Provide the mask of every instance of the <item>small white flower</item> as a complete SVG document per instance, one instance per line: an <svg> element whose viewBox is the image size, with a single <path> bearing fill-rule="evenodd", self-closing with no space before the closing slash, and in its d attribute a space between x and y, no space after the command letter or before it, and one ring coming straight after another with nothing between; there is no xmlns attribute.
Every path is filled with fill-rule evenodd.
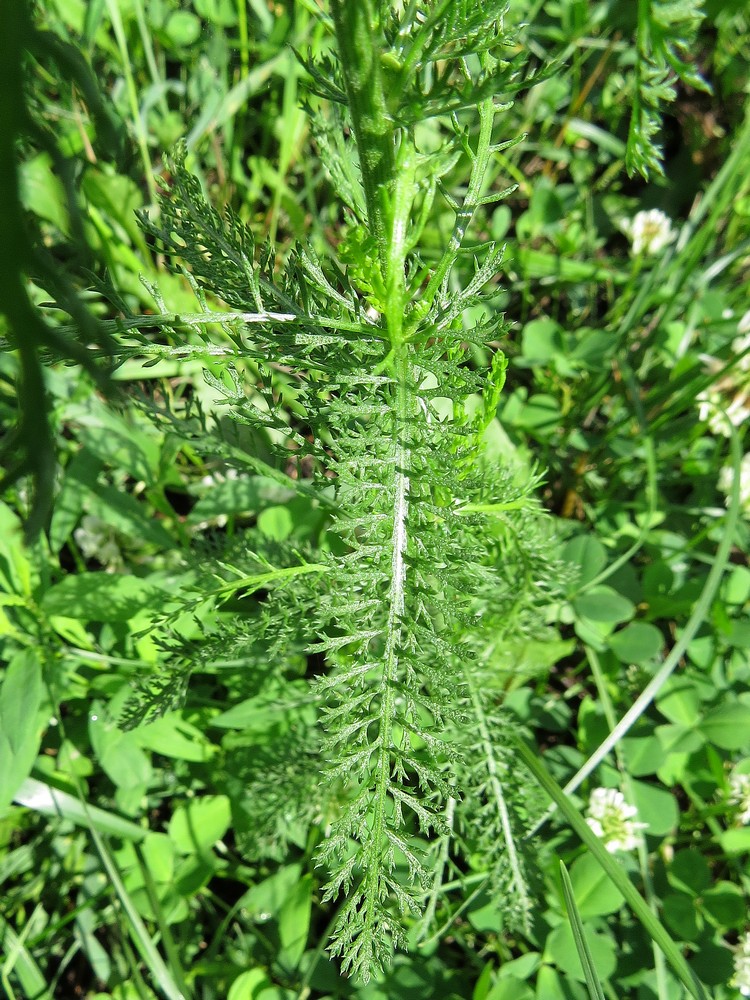
<svg viewBox="0 0 750 1000"><path fill-rule="evenodd" d="M227 467L224 469L215 471L202 477L201 484L208 487L213 486L232 480L236 480L240 477L237 469L233 467Z"/></svg>
<svg viewBox="0 0 750 1000"><path fill-rule="evenodd" d="M122 561L122 555L116 541L115 533L111 526L94 515L87 514L82 518L80 526L74 531L74 537L83 555L87 559L95 558L101 565L111 568L118 566Z"/></svg>
<svg viewBox="0 0 750 1000"><path fill-rule="evenodd" d="M624 796L620 791L610 788L597 788L592 791L589 802L587 822L589 826L598 837L604 841L604 846L608 852L629 851L638 847L641 842L640 831L647 828L647 824L636 821L637 809L626 802Z"/></svg>
<svg viewBox="0 0 750 1000"><path fill-rule="evenodd" d="M631 239L631 251L634 256L649 255L656 255L676 238L669 217L659 209L638 212L631 221L626 221L623 225L626 234Z"/></svg>
<svg viewBox="0 0 750 1000"><path fill-rule="evenodd" d="M734 950L734 975L730 985L736 987L743 997L750 997L750 933L746 933Z"/></svg>
<svg viewBox="0 0 750 1000"><path fill-rule="evenodd" d="M750 517L750 453L746 453L743 457L740 467L740 481L739 488L741 509L746 516ZM724 466L719 473L718 488L727 495L726 504L728 505L734 479L734 469L729 466Z"/></svg>
<svg viewBox="0 0 750 1000"><path fill-rule="evenodd" d="M742 335L743 334L750 333L750 310L746 311L738 322L737 332Z"/></svg>
<svg viewBox="0 0 750 1000"><path fill-rule="evenodd" d="M702 392L697 396L699 421L707 421L709 430L716 436L731 437L730 424L738 428L744 427L750 418L750 392L741 389L729 398L715 391Z"/></svg>
<svg viewBox="0 0 750 1000"><path fill-rule="evenodd" d="M737 817L740 822L745 825L750 824L750 774L740 773L732 773L729 778L730 792L728 798L728 802L737 807Z"/></svg>

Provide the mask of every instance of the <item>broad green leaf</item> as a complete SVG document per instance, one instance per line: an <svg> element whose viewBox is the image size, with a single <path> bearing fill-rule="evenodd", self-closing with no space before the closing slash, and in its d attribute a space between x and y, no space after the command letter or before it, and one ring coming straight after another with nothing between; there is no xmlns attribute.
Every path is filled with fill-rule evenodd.
<svg viewBox="0 0 750 1000"><path fill-rule="evenodd" d="M568 359L574 367L579 367L599 372L616 349L610 331L593 329L583 327L576 330L573 335L577 339Z"/></svg>
<svg viewBox="0 0 750 1000"><path fill-rule="evenodd" d="M670 883L674 886L695 896L703 894L710 886L712 882L711 874L707 860L697 849L687 848L676 852L667 870L667 875Z"/></svg>
<svg viewBox="0 0 750 1000"><path fill-rule="evenodd" d="M123 880L124 888L140 916L149 920L156 920L162 917L168 922L175 922L185 918L188 912L187 903L176 891L174 881L176 858L173 845L166 834L149 832L141 845L125 844L115 855Z"/></svg>
<svg viewBox="0 0 750 1000"><path fill-rule="evenodd" d="M486 1000L491 988L493 973L493 962L487 962L478 978L473 991L471 1000Z"/></svg>
<svg viewBox="0 0 750 1000"><path fill-rule="evenodd" d="M716 746L726 750L738 750L750 745L750 705L739 702L726 702L707 713L700 725L700 729L711 742Z"/></svg>
<svg viewBox="0 0 750 1000"><path fill-rule="evenodd" d="M473 902L467 913L467 918L474 929L480 933L484 934L501 933L503 928L503 915L499 901L494 898L488 898L486 894L482 893Z"/></svg>
<svg viewBox="0 0 750 1000"><path fill-rule="evenodd" d="M286 865L270 876L250 888L243 898L243 906L254 919L267 919L278 914L285 903L293 894L301 876L301 868L298 864Z"/></svg>
<svg viewBox="0 0 750 1000"><path fill-rule="evenodd" d="M703 909L720 927L741 929L747 921L747 910L746 899L740 886L721 879L703 893L701 900Z"/></svg>
<svg viewBox="0 0 750 1000"><path fill-rule="evenodd" d="M522 351L524 359L531 361L545 363L549 361L564 348L562 333L558 324L550 317L531 320L524 328L522 336Z"/></svg>
<svg viewBox="0 0 750 1000"><path fill-rule="evenodd" d="M617 623L628 620L634 613L635 609L632 602L609 586L599 585L579 594L574 600L574 608L578 614L595 622L612 623Z"/></svg>
<svg viewBox="0 0 750 1000"><path fill-rule="evenodd" d="M659 710L670 722L687 727L697 725L701 715L701 702L700 693L696 685L688 678L678 678L667 686L657 699L656 704Z"/></svg>
<svg viewBox="0 0 750 1000"><path fill-rule="evenodd" d="M145 608L152 608L155 613L162 607L166 599L164 591L153 586L146 580L130 575L118 575L101 572L92 572L68 576L47 591L42 600L42 608L47 614L68 617L77 617L85 621L113 622L128 621Z"/></svg>
<svg viewBox="0 0 750 1000"><path fill-rule="evenodd" d="M212 25L224 27L233 27L237 22L237 6L230 0L194 0L195 11Z"/></svg>
<svg viewBox="0 0 750 1000"><path fill-rule="evenodd" d="M227 995L227 1000L281 1000L281 991L274 987L267 975L262 969L251 969L240 973L234 980Z"/></svg>
<svg viewBox="0 0 750 1000"><path fill-rule="evenodd" d="M507 976L514 977L518 980L528 982L536 972L541 964L542 958L538 952L529 952L518 958L503 962L498 971L498 977L501 979Z"/></svg>
<svg viewBox="0 0 750 1000"><path fill-rule="evenodd" d="M486 995L486 1000L534 1000L534 993L531 987L527 983L513 976L500 978L497 982Z"/></svg>
<svg viewBox="0 0 750 1000"><path fill-rule="evenodd" d="M575 590L582 588L599 574L606 564L607 559L606 550L599 540L592 535L582 534L576 536L565 544L562 553L563 560L572 564L576 569L576 577L573 583Z"/></svg>
<svg viewBox="0 0 750 1000"><path fill-rule="evenodd" d="M652 736L627 738L622 741L622 747L627 765L628 772L635 777L651 774L655 774L664 761L664 750L656 736Z"/></svg>
<svg viewBox="0 0 750 1000"><path fill-rule="evenodd" d="M199 894L223 866L216 854L202 855L191 854L186 856L181 856L177 861L174 878L174 890L176 895L187 900Z"/></svg>
<svg viewBox="0 0 750 1000"><path fill-rule="evenodd" d="M729 645L743 649L750 649L750 622L743 620L733 620L731 623L727 633L726 640Z"/></svg>
<svg viewBox="0 0 750 1000"><path fill-rule="evenodd" d="M25 941L25 935L19 935L0 911L0 954L4 957L2 975L6 976L11 969L26 997L32 997L36 1000L54 1000L52 990Z"/></svg>
<svg viewBox="0 0 750 1000"><path fill-rule="evenodd" d="M312 875L307 874L297 884L284 903L279 913L279 932L281 943L279 960L282 964L291 968L297 968L304 953L309 933L312 903Z"/></svg>
<svg viewBox="0 0 750 1000"><path fill-rule="evenodd" d="M20 518L4 503L0 502L0 588L8 594L23 598L31 596L32 588L32 568L27 551L23 544L23 530Z"/></svg>
<svg viewBox="0 0 750 1000"><path fill-rule="evenodd" d="M197 853L202 854L211 849L225 834L231 822L231 810L229 797L223 795L206 795L176 806L168 826L168 833L178 852L187 855Z"/></svg>
<svg viewBox="0 0 750 1000"><path fill-rule="evenodd" d="M262 732L286 723L290 720L289 703L297 702L306 695L305 688L297 683L280 682L269 685L270 689L243 701L217 716L211 719L211 725L223 729L250 729Z"/></svg>
<svg viewBox="0 0 750 1000"><path fill-rule="evenodd" d="M722 941L720 945L712 941L702 940L698 949L693 957L692 962L696 972L707 985L723 989L733 976L733 954ZM736 999L729 993L731 1000Z"/></svg>
<svg viewBox="0 0 750 1000"><path fill-rule="evenodd" d="M169 533L145 506L129 494L122 491L113 486L103 486L95 485L87 504L90 513L96 516L119 532L142 542L149 542L159 547L170 549L173 545L173 540Z"/></svg>
<svg viewBox="0 0 750 1000"><path fill-rule="evenodd" d="M575 895L576 905L583 920L616 912L624 905L623 896L594 858L586 853L575 861L570 872L570 879Z"/></svg>
<svg viewBox="0 0 750 1000"><path fill-rule="evenodd" d="M102 466L102 460L83 446L69 462L64 471L61 489L57 497L52 517L50 532L50 544L53 551L58 552L62 547L77 523L84 509L86 501L96 483L97 475Z"/></svg>
<svg viewBox="0 0 750 1000"><path fill-rule="evenodd" d="M558 402L553 396L545 394L535 394L530 397L521 407L513 422L518 426L532 431L543 432L550 432L559 426L562 418Z"/></svg>
<svg viewBox="0 0 750 1000"><path fill-rule="evenodd" d="M684 893L678 892L666 893L662 902L662 912L664 920L671 930L681 940L691 942L698 938L702 925L695 899Z"/></svg>
<svg viewBox="0 0 750 1000"><path fill-rule="evenodd" d="M142 231L137 223L136 212L143 204L143 193L132 177L114 172L108 164L102 164L100 168L92 167L84 173L81 183L81 188L87 200L87 204L94 206L104 213L124 230L137 251L145 254L147 247Z"/></svg>
<svg viewBox="0 0 750 1000"><path fill-rule="evenodd" d="M182 718L179 712L169 712L154 721L139 727L133 731L134 737L141 747L174 759L195 762L205 762L214 754L216 749L199 729Z"/></svg>
<svg viewBox="0 0 750 1000"><path fill-rule="evenodd" d="M677 827L679 816L679 812L675 798L669 791L656 785L648 784L642 781L634 780L631 785L634 797L634 804L638 810L638 820L649 824L645 834L653 836L663 836L669 833Z"/></svg>
<svg viewBox="0 0 750 1000"><path fill-rule="evenodd" d="M624 272L610 268L598 266L589 262L570 259L541 250L525 247L514 247L512 253L511 272L517 272L527 278L548 278L552 277L561 282L579 283L589 281L611 281L619 285L627 279Z"/></svg>
<svg viewBox="0 0 750 1000"><path fill-rule="evenodd" d="M158 482L161 472L161 455L162 445L154 429L142 420L138 420L131 409L127 417L105 407L95 396L85 402L72 405L66 409L65 416L78 428L78 436L82 443L104 463L112 467L125 469L135 481L143 481L150 487Z"/></svg>
<svg viewBox="0 0 750 1000"><path fill-rule="evenodd" d="M120 731L115 724L96 714L90 716L88 729L91 743L100 765L112 782L120 789L138 792L143 796L153 776L150 759L139 747L134 733Z"/></svg>
<svg viewBox="0 0 750 1000"><path fill-rule="evenodd" d="M705 738L700 731L679 724L669 725L657 726L655 732L659 743L662 749L662 759L668 754L693 754L705 744Z"/></svg>
<svg viewBox="0 0 750 1000"><path fill-rule="evenodd" d="M0 816L4 815L24 780L28 777L39 750L44 720L42 708L45 698L41 664L34 650L28 649L14 655L7 667L0 686Z"/></svg>
<svg viewBox="0 0 750 1000"><path fill-rule="evenodd" d="M583 987L576 982L563 978L557 970L549 965L545 964L540 969L537 977L536 992L536 1000L584 1000L585 994Z"/></svg>
<svg viewBox="0 0 750 1000"><path fill-rule="evenodd" d="M722 595L727 604L744 605L750 598L750 570L745 566L734 566L728 573L722 585Z"/></svg>
<svg viewBox="0 0 750 1000"><path fill-rule="evenodd" d="M222 515L243 514L254 514L267 506L280 503L291 498L294 494L293 489L286 490L278 483L266 477L242 477L213 484L191 511L188 517L189 523L195 523Z"/></svg>
<svg viewBox="0 0 750 1000"><path fill-rule="evenodd" d="M256 519L259 531L268 538L278 541L283 541L290 536L295 527L295 523L291 511L288 506L277 505L265 508Z"/></svg>
<svg viewBox="0 0 750 1000"><path fill-rule="evenodd" d="M664 639L659 629L650 623L636 621L626 625L623 629L616 632L609 638L609 646L622 663L643 664L658 656L664 646Z"/></svg>
<svg viewBox="0 0 750 1000"><path fill-rule="evenodd" d="M70 222L64 186L57 173L53 168L50 155L45 152L23 161L20 165L19 177L21 198L26 208L40 218L52 223L63 235L70 235Z"/></svg>

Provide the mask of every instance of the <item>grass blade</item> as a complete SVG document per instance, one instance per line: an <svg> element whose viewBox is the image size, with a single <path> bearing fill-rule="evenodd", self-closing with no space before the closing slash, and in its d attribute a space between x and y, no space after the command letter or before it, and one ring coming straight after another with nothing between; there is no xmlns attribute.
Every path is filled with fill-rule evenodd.
<svg viewBox="0 0 750 1000"><path fill-rule="evenodd" d="M10 972L14 973L25 996L34 1000L53 1000L52 994L38 965L26 947L23 937L18 935L0 912L0 952L3 956L3 961L0 967L0 984L8 997L14 997L8 978Z"/></svg>
<svg viewBox="0 0 750 1000"><path fill-rule="evenodd" d="M679 949L638 892L622 869L589 827L580 813L572 804L565 793L549 773L537 754L517 735L515 741L516 747L525 765L561 811L567 821L621 893L646 931L662 951L674 972L694 1000L708 1000L707 994L693 973Z"/></svg>
<svg viewBox="0 0 750 1000"><path fill-rule="evenodd" d="M95 828L99 833L138 842L143 839L149 831L108 811L92 806L84 806L80 800L69 794L33 778L26 779L14 797L16 803L46 816L64 818L85 829Z"/></svg>
<svg viewBox="0 0 750 1000"><path fill-rule="evenodd" d="M572 884L566 867L561 860L560 870L565 901L571 923L571 927L575 943L581 962L587 986L591 1000L605 1000L604 992L599 979L588 943L585 937L583 925L576 903Z"/></svg>

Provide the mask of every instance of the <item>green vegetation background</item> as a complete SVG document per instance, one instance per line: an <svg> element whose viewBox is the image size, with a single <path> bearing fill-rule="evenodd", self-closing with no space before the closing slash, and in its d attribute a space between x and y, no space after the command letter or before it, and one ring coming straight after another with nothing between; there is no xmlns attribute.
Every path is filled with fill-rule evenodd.
<svg viewBox="0 0 750 1000"><path fill-rule="evenodd" d="M282 258L301 235L324 255L345 222L304 111L306 73L294 51L321 53L327 44L313 1L217 0L39 0L27 26L18 8L1 7L5 53L0 106L16 145L3 145L3 181L19 162L20 203L3 198L1 307L17 336L0 356L5 502L0 505L0 988L13 997L376 998L568 999L588 996L556 863L565 860L604 996L666 1000L686 995L567 823L554 817L542 828L538 850L538 905L531 936L509 934L482 869L457 871L436 901L433 927L381 980L362 985L342 977L323 949L334 906L322 903L312 857L327 828L326 803L311 796L305 815L285 815L285 761L273 750L309 721L310 705L273 713L280 696L305 687L303 651L278 686L256 694L240 657L200 645L192 612L169 618L176 590L202 592L201 564L250 529L278 546L300 546L320 529L316 513L280 481L247 473L247 455L266 462L262 439L230 426L199 360L177 358L165 337L111 359L123 316L195 312L195 295L184 275L171 273L135 221L169 179L162 157L184 138L193 170L215 206L231 205L260 241L270 236ZM644 848L617 857L716 1000L735 999L732 952L748 933L750 805L735 793L750 770L750 466L746 419L750 410L750 116L750 11L746 2L708 3L688 60L711 88L679 81L660 129L664 175L646 158L649 181L625 171L628 132L638 91L636 3L561 1L512 5L507 19L538 66L556 66L545 80L521 93L503 121L508 138L527 137L491 161L493 188L518 187L475 223L478 236L508 243L493 302L512 325L502 347L511 359L496 441L498 457L545 471L540 497L554 516L570 583L547 617L556 639L507 650L514 669L503 703L534 736L547 768L582 809L596 786L622 788L647 826ZM672 220L673 240L659 253L633 254L627 228L637 212L656 207ZM153 675L167 680L140 693L162 707L158 719L127 730L117 724L141 681ZM447 203L425 233L438 246L453 222ZM254 619L241 594L223 610ZM282 830L261 825L262 809L281 817ZM603 760L596 750L614 730L614 748ZM616 724L636 704L627 734ZM19 416L19 376L27 399ZM279 389L293 415L293 393Z"/></svg>

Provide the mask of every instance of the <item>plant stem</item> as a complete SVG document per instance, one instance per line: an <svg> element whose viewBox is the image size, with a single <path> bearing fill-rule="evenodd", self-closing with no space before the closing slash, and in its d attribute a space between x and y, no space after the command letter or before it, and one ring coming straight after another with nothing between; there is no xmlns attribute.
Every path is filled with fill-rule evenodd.
<svg viewBox="0 0 750 1000"><path fill-rule="evenodd" d="M383 278L388 274L389 247L387 199L395 174L395 129L388 113L382 75L378 42L379 25L370 0L332 0L331 8L359 156L370 230L375 235Z"/></svg>

